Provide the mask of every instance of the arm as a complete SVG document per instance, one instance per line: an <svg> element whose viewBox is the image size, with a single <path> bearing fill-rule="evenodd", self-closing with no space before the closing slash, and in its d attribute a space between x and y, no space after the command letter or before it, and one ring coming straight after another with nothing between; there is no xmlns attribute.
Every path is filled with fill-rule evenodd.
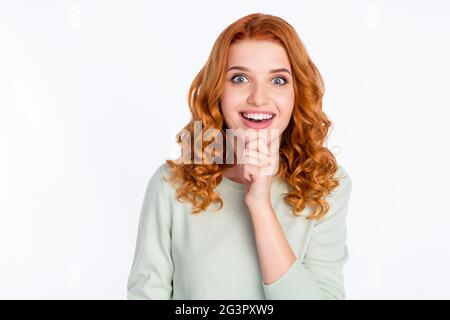
<svg viewBox="0 0 450 320"><path fill-rule="evenodd" d="M340 180L340 184L328 197L330 210L325 217L314 225L309 242L302 262L293 253L279 224L275 214L270 212L271 208L265 210L270 214L252 214L253 221L263 277L262 285L267 299L345 299L345 294L343 276L343 267L348 259L348 252L346 242L346 219L351 188L351 181L344 169L339 172L344 173Z"/></svg>
<svg viewBox="0 0 450 320"><path fill-rule="evenodd" d="M136 299L171 299L172 293L172 277L174 268L171 256L171 231L172 219L164 197L164 193L161 168L158 169L151 178L146 189L143 203L141 209L137 239L135 250L134 258L127 284L127 299L131 300Z"/></svg>
<svg viewBox="0 0 450 320"><path fill-rule="evenodd" d="M277 217L271 206L263 206L261 207L250 207L249 210L251 214L253 226L263 279L263 283L266 284L272 283L282 276L291 266L296 259L295 253L290 246L287 240Z"/></svg>

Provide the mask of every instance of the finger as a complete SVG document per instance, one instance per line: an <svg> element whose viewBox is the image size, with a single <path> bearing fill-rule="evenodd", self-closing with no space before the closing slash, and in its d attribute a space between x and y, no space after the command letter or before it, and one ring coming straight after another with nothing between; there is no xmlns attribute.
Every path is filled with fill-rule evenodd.
<svg viewBox="0 0 450 320"><path fill-rule="evenodd" d="M244 164L259 165L260 165L259 160L255 157L250 155L246 155L245 157L244 155Z"/></svg>
<svg viewBox="0 0 450 320"><path fill-rule="evenodd" d="M270 158L270 164L266 166L262 167L261 174L266 176L267 175L273 175L277 173L278 169L278 167L276 163L275 159Z"/></svg>
<svg viewBox="0 0 450 320"><path fill-rule="evenodd" d="M260 138L258 141L258 151L260 151L264 153L269 154L268 146L267 142L264 138Z"/></svg>
<svg viewBox="0 0 450 320"><path fill-rule="evenodd" d="M262 159L256 155L254 150L253 154L247 155L244 158L244 164L258 167L261 169L259 172L260 175L274 175L278 170L278 168L277 163L275 159L269 157L269 158ZM259 156L262 153L258 153Z"/></svg>
<svg viewBox="0 0 450 320"><path fill-rule="evenodd" d="M248 165L244 165L243 172L244 170L244 176L249 182L253 182L256 178L256 177L260 176L260 172L261 168L254 166Z"/></svg>
<svg viewBox="0 0 450 320"><path fill-rule="evenodd" d="M259 152L266 153L264 154L269 154L269 149L268 151L267 146L260 146L255 143L256 144L250 144L245 146L244 149L253 150Z"/></svg>
<svg viewBox="0 0 450 320"><path fill-rule="evenodd" d="M257 132L252 132L248 133L248 132L241 136L241 139L244 143L244 145L248 144L249 142L254 140L258 137Z"/></svg>
<svg viewBox="0 0 450 320"><path fill-rule="evenodd" d="M256 159L258 164L259 163L260 163L264 165L270 165L270 156L266 154L253 150L246 150L246 152L244 156L244 159L247 155L249 158Z"/></svg>
<svg viewBox="0 0 450 320"><path fill-rule="evenodd" d="M259 168L251 165L243 165L243 173L245 180L246 180L251 183L252 182L254 181L256 175L257 175L254 169L255 168Z"/></svg>
<svg viewBox="0 0 450 320"><path fill-rule="evenodd" d="M245 180L251 183L252 182L253 182L252 178L250 174L247 170L244 170L244 176Z"/></svg>
<svg viewBox="0 0 450 320"><path fill-rule="evenodd" d="M265 162L261 160L256 157L248 155L247 154L244 158L244 163L242 164L248 164L260 167L265 167L270 165L270 162Z"/></svg>
<svg viewBox="0 0 450 320"><path fill-rule="evenodd" d="M246 145L247 148L254 150L260 151L264 153L269 154L268 145L266 141L261 137L257 137L257 138L250 140Z"/></svg>
<svg viewBox="0 0 450 320"><path fill-rule="evenodd" d="M245 148L256 150L257 150L258 138L256 137L252 138L250 138L246 141L245 146Z"/></svg>
<svg viewBox="0 0 450 320"><path fill-rule="evenodd" d="M268 163L260 162L256 163L258 159L247 157L245 160L244 166L255 167L259 170L257 175L267 176L271 176L275 174L278 170L278 167L275 166L275 161L271 158Z"/></svg>

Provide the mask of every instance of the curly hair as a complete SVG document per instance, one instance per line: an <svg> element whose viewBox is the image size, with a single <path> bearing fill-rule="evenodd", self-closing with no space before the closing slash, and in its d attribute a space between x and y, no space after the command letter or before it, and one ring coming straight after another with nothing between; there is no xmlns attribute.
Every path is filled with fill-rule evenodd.
<svg viewBox="0 0 450 320"><path fill-rule="evenodd" d="M208 129L213 128L224 135L226 128L220 106L220 98L224 88L228 50L231 44L247 39L275 41L283 46L291 63L295 96L293 112L288 126L281 135L279 149L279 170L276 176L288 184L289 192L284 194L284 199L292 208L292 213L299 217L307 204L314 206L314 211L306 219L320 219L330 210L325 198L340 182L332 177L338 169L337 161L332 153L323 145L329 129L332 124L322 110L322 99L324 92L324 83L320 74L293 27L281 18L269 14L255 13L241 18L230 25L219 35L205 64L193 80L188 95L188 102L192 116L191 121L176 135L176 141L181 147L186 132L194 136L194 121L201 121L202 129L199 141L189 141L190 147L200 143L200 148L192 148L202 152L208 144L202 138ZM195 152L187 154L183 151L178 161L166 160L173 173L172 178L165 181L172 181L177 190L177 201L188 200L192 205L192 213L196 214L207 209L212 202L219 204L219 211L223 206L223 201L214 190L222 181L224 170L231 166L230 164L180 162L181 158L186 159L203 158ZM179 187L175 186L176 181L180 182Z"/></svg>

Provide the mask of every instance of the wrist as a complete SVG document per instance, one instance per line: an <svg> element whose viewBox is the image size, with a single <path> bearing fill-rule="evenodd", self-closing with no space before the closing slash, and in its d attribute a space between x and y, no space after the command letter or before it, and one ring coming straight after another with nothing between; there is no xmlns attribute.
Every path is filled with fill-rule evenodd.
<svg viewBox="0 0 450 320"><path fill-rule="evenodd" d="M257 199L245 199L245 202L247 207L251 214L255 212L258 214L263 211L267 211L268 212L273 210L271 202L267 200Z"/></svg>

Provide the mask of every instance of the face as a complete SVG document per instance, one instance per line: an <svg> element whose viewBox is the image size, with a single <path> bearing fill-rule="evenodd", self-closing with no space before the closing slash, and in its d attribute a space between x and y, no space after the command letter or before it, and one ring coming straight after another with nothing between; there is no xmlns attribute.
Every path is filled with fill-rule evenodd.
<svg viewBox="0 0 450 320"><path fill-rule="evenodd" d="M293 110L295 96L293 86L292 73L289 59L283 47L276 42L257 40L243 40L230 46L228 54L228 61L225 86L220 101L225 123L229 129L257 130L264 129L268 130L277 129L280 135L288 126Z"/></svg>

